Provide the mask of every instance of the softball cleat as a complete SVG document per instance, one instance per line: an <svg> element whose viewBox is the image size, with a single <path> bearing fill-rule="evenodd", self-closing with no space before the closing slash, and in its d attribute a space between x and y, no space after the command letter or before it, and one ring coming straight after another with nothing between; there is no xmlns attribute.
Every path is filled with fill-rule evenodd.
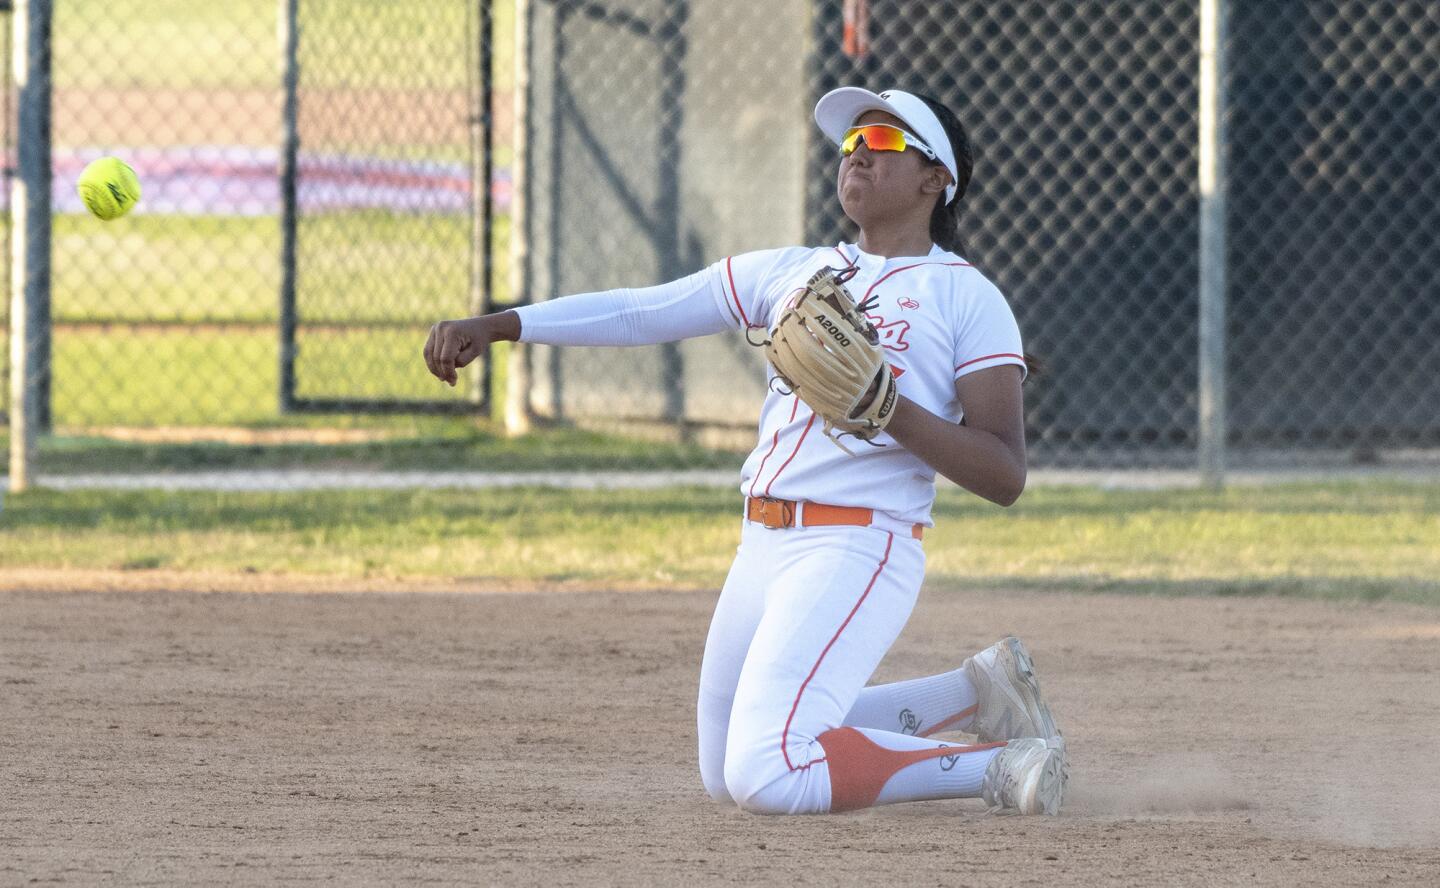
<svg viewBox="0 0 1440 888"><path fill-rule="evenodd" d="M1062 743L1057 739L1024 738L1009 741L991 761L983 778L982 796L992 813L1010 812L1025 815L1057 815L1062 804L1068 773Z"/></svg>
<svg viewBox="0 0 1440 888"><path fill-rule="evenodd" d="M976 689L978 704L971 728L981 742L998 742L1024 738L1059 739L1061 735L1049 707L1042 697L1033 662L1023 643L1017 637L1009 636L965 661L962 668Z"/></svg>

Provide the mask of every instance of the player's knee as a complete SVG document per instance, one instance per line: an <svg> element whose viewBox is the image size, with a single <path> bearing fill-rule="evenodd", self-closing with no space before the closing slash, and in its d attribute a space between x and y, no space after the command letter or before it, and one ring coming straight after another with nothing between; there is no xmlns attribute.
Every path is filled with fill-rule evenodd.
<svg viewBox="0 0 1440 888"><path fill-rule="evenodd" d="M740 773L727 772L726 789L729 795L741 810L754 814L783 814L790 812L783 794L775 790L776 777L758 778Z"/></svg>
<svg viewBox="0 0 1440 888"><path fill-rule="evenodd" d="M718 802L732 801L732 797L728 790L723 771L723 767L718 769L713 767L708 767L702 761L701 770L701 776L705 789L712 799Z"/></svg>
<svg viewBox="0 0 1440 888"><path fill-rule="evenodd" d="M732 800L726 786L725 769L725 747L723 743L707 743L703 727L699 749L699 768L702 782L707 792L714 800L722 802Z"/></svg>
<svg viewBox="0 0 1440 888"><path fill-rule="evenodd" d="M734 756L726 759L724 777L725 791L743 811L756 814L785 814L798 813L799 788L793 774L783 767L778 769L770 762L755 756Z"/></svg>

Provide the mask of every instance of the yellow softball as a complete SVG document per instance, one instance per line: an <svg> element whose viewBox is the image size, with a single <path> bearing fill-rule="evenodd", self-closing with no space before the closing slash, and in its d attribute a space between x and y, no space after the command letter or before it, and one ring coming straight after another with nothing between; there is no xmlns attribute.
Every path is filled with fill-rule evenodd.
<svg viewBox="0 0 1440 888"><path fill-rule="evenodd" d="M111 220L123 216L131 210L141 196L140 184L134 170L118 158L108 156L97 159L86 166L77 182L77 192L86 206L94 215L103 220Z"/></svg>

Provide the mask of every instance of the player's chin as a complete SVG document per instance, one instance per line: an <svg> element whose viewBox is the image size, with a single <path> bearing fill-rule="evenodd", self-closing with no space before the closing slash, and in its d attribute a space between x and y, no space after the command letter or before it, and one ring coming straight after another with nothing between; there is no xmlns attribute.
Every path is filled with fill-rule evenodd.
<svg viewBox="0 0 1440 888"><path fill-rule="evenodd" d="M866 214L867 207L870 203L870 189L866 187L869 183L857 183L852 179L840 185L837 191L842 208L847 216L853 221L860 223Z"/></svg>

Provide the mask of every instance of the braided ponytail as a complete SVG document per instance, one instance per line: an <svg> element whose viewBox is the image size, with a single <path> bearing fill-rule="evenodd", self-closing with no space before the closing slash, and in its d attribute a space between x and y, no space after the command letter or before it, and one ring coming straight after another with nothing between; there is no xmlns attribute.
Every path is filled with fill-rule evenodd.
<svg viewBox="0 0 1440 888"><path fill-rule="evenodd" d="M968 135L958 118L945 106L936 99L923 95L918 95L940 122L950 142L956 165L956 192L953 200L946 204L943 191L938 197L930 220L930 236L932 241L947 251L963 256L967 252L960 230L960 218L963 212L963 199L973 172L973 156Z"/></svg>

